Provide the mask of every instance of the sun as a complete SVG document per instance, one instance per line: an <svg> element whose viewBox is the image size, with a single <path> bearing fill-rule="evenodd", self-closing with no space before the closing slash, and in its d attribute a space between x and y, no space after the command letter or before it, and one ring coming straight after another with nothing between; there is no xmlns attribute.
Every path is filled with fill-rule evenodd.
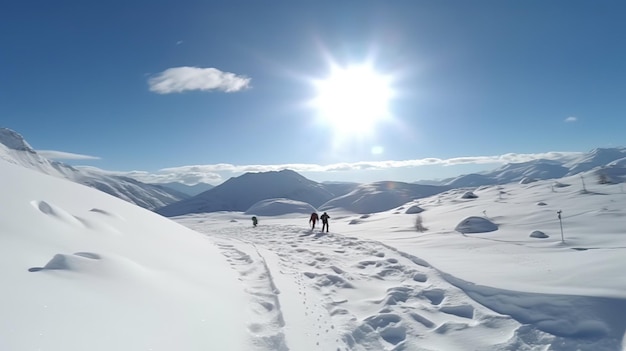
<svg viewBox="0 0 626 351"><path fill-rule="evenodd" d="M378 122L389 117L389 102L393 95L390 77L379 73L369 65L356 65L344 67L333 66L330 74L326 79L314 81L316 96L312 103L319 115L324 121L330 124L335 131L340 134L361 134L371 132Z"/></svg>

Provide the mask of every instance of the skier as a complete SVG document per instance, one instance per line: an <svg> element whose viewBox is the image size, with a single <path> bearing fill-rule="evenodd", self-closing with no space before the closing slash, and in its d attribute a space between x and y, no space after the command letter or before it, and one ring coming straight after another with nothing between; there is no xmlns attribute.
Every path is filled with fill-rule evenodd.
<svg viewBox="0 0 626 351"><path fill-rule="evenodd" d="M312 225L312 231L315 227L316 223L319 219L318 214L315 212L313 212L310 217L309 223Z"/></svg>
<svg viewBox="0 0 626 351"><path fill-rule="evenodd" d="M253 216L252 219L253 227L256 227L258 223L258 220L256 216Z"/></svg>
<svg viewBox="0 0 626 351"><path fill-rule="evenodd" d="M323 233L325 228L327 233L329 229L328 219L329 221L330 217L325 211L320 218L321 219L323 224L322 229L322 231Z"/></svg>

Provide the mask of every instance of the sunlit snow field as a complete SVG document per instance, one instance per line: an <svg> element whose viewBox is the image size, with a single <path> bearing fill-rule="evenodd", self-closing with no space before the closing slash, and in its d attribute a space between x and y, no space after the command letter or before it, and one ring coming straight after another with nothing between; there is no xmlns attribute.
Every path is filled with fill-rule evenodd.
<svg viewBox="0 0 626 351"><path fill-rule="evenodd" d="M599 185L587 174L585 190L579 176L550 181L455 190L407 204L386 212L363 215L330 209L330 233L309 229L308 213L278 213L270 203L255 209L260 224L253 228L250 213L218 213L187 215L168 219L85 186L0 162L3 179L0 186L5 199L0 210L0 245L4 285L0 308L0 350L491 350L621 350L626 323L626 280L621 278L626 242L625 211L626 196L621 185ZM423 231L416 230L417 216L421 216ZM557 211L562 211L563 241ZM463 198L468 190L476 196Z"/></svg>

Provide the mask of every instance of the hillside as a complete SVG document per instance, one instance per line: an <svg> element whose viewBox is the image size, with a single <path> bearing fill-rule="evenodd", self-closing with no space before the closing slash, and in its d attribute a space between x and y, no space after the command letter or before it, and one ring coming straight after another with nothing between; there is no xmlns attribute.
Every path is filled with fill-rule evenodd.
<svg viewBox="0 0 626 351"><path fill-rule="evenodd" d="M127 177L112 175L100 170L90 168L84 169L77 169L61 162L49 160L37 153L19 133L6 128L0 128L0 159L45 174L70 180L80 184L95 188L106 193L147 209L153 210L189 197L185 194L158 186L146 184Z"/></svg>

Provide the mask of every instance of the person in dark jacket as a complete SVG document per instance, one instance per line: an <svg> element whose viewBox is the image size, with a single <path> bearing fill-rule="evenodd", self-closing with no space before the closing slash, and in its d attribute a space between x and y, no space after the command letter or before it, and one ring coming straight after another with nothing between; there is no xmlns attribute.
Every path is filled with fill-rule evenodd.
<svg viewBox="0 0 626 351"><path fill-rule="evenodd" d="M312 227L311 226L312 230L315 228L316 223L319 219L319 217L317 213L315 212L313 212L310 217L309 223L310 223Z"/></svg>
<svg viewBox="0 0 626 351"><path fill-rule="evenodd" d="M322 227L322 231L323 233L325 228L327 233L329 229L329 225L328 221L330 218L330 217L325 211L320 218L322 222L323 226Z"/></svg>
<svg viewBox="0 0 626 351"><path fill-rule="evenodd" d="M258 223L258 220L256 216L254 216L252 217L253 227L256 227Z"/></svg>

